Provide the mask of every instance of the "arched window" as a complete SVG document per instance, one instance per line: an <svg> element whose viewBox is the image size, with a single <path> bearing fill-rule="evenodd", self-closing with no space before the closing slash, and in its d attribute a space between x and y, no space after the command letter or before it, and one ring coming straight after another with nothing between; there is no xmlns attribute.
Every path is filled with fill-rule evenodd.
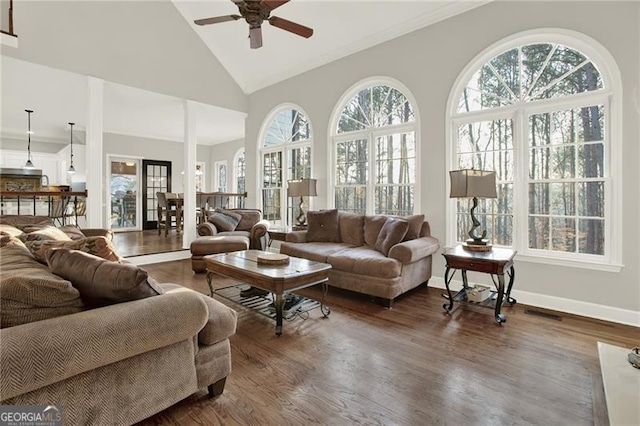
<svg viewBox="0 0 640 426"><path fill-rule="evenodd" d="M246 186L245 182L246 174L246 168L245 149L241 147L236 153L234 157L234 176L235 184L232 190L238 193L242 193L246 192Z"/></svg>
<svg viewBox="0 0 640 426"><path fill-rule="evenodd" d="M407 97L406 89L398 90L399 83L384 81L369 81L358 85L347 93L339 104L332 128L334 174L333 178L334 204L336 208L365 214L389 214L408 215L413 213L415 208L416 156L417 145L416 140L417 123L414 106Z"/></svg>
<svg viewBox="0 0 640 426"><path fill-rule="evenodd" d="M311 125L305 113L297 106L285 105L277 108L268 116L262 131L262 145L261 149L262 165L262 186L263 216L274 225L293 225L293 219L298 215L298 211L292 211L298 208L298 202L288 208L286 193L288 180L307 178L311 178L311 156L312 136ZM309 205L308 196L304 204Z"/></svg>
<svg viewBox="0 0 640 426"><path fill-rule="evenodd" d="M470 168L496 171L498 199L481 199L477 215L494 244L514 247L524 255L591 262L610 263L615 257L611 242L613 232L611 208L616 180L612 171L613 123L618 110L612 107L618 95L613 82L616 68L611 56L592 48L597 42L564 34L543 34L527 33L490 49L469 65L454 88L449 105L450 169ZM448 224L450 241L464 241L470 225L468 200L458 198Z"/></svg>

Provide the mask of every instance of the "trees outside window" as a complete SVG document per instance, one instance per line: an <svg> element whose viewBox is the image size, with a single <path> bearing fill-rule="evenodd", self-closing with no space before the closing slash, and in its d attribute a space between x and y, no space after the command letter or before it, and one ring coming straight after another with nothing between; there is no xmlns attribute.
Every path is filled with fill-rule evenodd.
<svg viewBox="0 0 640 426"><path fill-rule="evenodd" d="M559 42L538 41L525 43L513 42L500 53L469 68L451 99L451 169L471 168L496 171L498 199L481 200L477 215L493 244L513 247L526 254L547 256L551 254L577 260L610 258L611 225L612 217L610 211L614 182L609 168L612 142L610 133L612 91L602 73L603 65L582 51ZM450 222L450 235L454 235L457 241L464 241L466 232L470 228L469 199L456 199L454 211L456 220Z"/></svg>
<svg viewBox="0 0 640 426"><path fill-rule="evenodd" d="M341 105L334 129L333 142L333 154L335 169L333 177L334 201L335 208L365 214L388 214L409 215L414 212L415 204L416 162L416 119L413 106L403 92L389 84L378 83L361 87Z"/></svg>
<svg viewBox="0 0 640 426"><path fill-rule="evenodd" d="M298 214L298 203L288 203L286 193L288 180L305 178L311 178L311 150L312 142L311 125L306 115L296 106L282 106L269 116L267 122L268 124L263 132L261 153L262 161L262 185L263 217L268 220L274 225L293 225L293 220ZM305 205L309 207L309 198L305 197Z"/></svg>

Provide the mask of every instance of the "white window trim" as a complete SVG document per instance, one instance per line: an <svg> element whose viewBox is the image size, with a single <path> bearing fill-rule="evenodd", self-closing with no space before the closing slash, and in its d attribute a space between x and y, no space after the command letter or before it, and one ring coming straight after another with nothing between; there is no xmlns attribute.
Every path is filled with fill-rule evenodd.
<svg viewBox="0 0 640 426"><path fill-rule="evenodd" d="M243 152L245 152L245 190L246 188L246 155L245 148L243 147L238 149L234 155L233 159L232 176L233 188L228 192L237 192L237 181L239 176L238 169L238 161Z"/></svg>
<svg viewBox="0 0 640 426"><path fill-rule="evenodd" d="M412 92L401 82L391 77L383 76L374 76L357 82L345 91L333 108L327 134L330 140L327 146L327 167L328 185L326 205L335 208L336 154L336 143L358 139L367 139L370 154L369 163L369 177L367 185L367 212L373 212L375 184L371 174L374 169L372 150L373 138L379 135L410 131L414 131L416 171L414 187L414 213L422 212L420 190L421 174L420 159L421 161L420 115L418 105ZM341 114L348 101L363 89L377 85L384 85L396 89L404 95L413 109L415 121L410 123L405 123L377 128L371 128L345 133L336 133Z"/></svg>
<svg viewBox="0 0 640 426"><path fill-rule="evenodd" d="M454 142L457 126L462 123L497 118L512 118L514 122L514 136L526 134L526 116L540 112L549 111L549 106L553 104L553 110L573 107L579 102L582 106L589 103L605 105L605 139L606 146L605 179L605 233L607 253L603 256L553 252L528 249L527 225L522 220L522 214L513 216L514 237L513 248L519 251L518 260L530 262L614 272L618 272L623 268L622 259L623 234L622 229L622 169L622 82L619 69L613 57L606 48L594 39L581 33L564 29L544 28L515 34L493 44L470 61L457 78L450 93L447 105L445 130L447 145L446 156L449 169L455 168L456 149ZM559 100L548 100L516 103L510 106L458 114L457 109L460 94L475 71L494 57L512 48L530 43L559 43L577 50L589 57L598 68L606 88L600 91L567 96ZM456 242L456 222L452 220L456 211L455 200L446 199L446 246L453 246ZM514 181L523 181L528 173L526 169L528 149L514 155ZM518 191L514 189L514 206L526 206L528 202L525 191ZM447 195L450 189L450 181L446 179Z"/></svg>
<svg viewBox="0 0 640 426"><path fill-rule="evenodd" d="M227 160L222 160L214 162L214 191L212 192L219 192L220 183L219 180L220 176L219 175L219 166L225 166L225 171L226 185L225 190L220 192L229 192L228 188L229 182L229 170Z"/></svg>
<svg viewBox="0 0 640 426"><path fill-rule="evenodd" d="M310 168L313 172L314 154L313 142L314 134L313 124L310 117L304 109L298 105L293 103L281 103L270 111L263 122L259 132L258 145L258 150L259 172L257 178L257 186L259 193L258 198L258 202L261 207L264 205L263 192L264 188L263 185L264 163L263 158L266 153L282 152L282 176L281 199L285 201L280 206L281 226L290 226L293 224L287 224L287 209L289 201L287 194L288 166L289 154L292 149L296 149L310 147L310 157L311 161ZM304 140L286 143L274 146L264 147L264 140L268 129L271 123L280 112L290 109L295 110L306 117L310 129L309 133L310 137ZM313 197L310 196L308 210L312 210Z"/></svg>

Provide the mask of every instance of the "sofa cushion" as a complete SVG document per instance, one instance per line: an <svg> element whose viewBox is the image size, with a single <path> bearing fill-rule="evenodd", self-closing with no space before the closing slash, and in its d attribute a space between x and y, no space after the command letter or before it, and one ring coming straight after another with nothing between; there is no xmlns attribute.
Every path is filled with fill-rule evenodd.
<svg viewBox="0 0 640 426"><path fill-rule="evenodd" d="M353 213L351 212L339 211L338 215L340 238L341 242L353 245L354 246L360 246L364 245L364 215Z"/></svg>
<svg viewBox="0 0 640 426"><path fill-rule="evenodd" d="M54 226L50 226L27 226L23 228L24 233L20 237L21 240L25 242L28 241L41 241L45 240L66 241L71 241L70 237L62 231Z"/></svg>
<svg viewBox="0 0 640 426"><path fill-rule="evenodd" d="M375 244L374 248L378 251L387 256L391 247L403 241L409 227L409 223L405 220L389 217L385 222L381 229Z"/></svg>
<svg viewBox="0 0 640 426"><path fill-rule="evenodd" d="M0 237L0 247L11 246L16 246L21 247L28 250L23 242L18 238L12 235L8 234L2 234Z"/></svg>
<svg viewBox="0 0 640 426"><path fill-rule="evenodd" d="M0 234L5 235L11 235L15 237L17 237L23 233L24 232L20 229L14 226L6 224L0 224Z"/></svg>
<svg viewBox="0 0 640 426"><path fill-rule="evenodd" d="M307 242L340 242L340 238L338 222L338 209L330 209L332 210L310 211L307 214L308 227L307 232Z"/></svg>
<svg viewBox="0 0 640 426"><path fill-rule="evenodd" d="M280 247L280 253L291 256L303 258L314 261L327 263L327 258L331 255L353 247L349 244L341 243L316 242L306 243L291 243L283 242Z"/></svg>
<svg viewBox="0 0 640 426"><path fill-rule="evenodd" d="M215 225L218 231L234 231L239 223L241 216L236 214L227 214L221 211L215 211L209 215L209 222Z"/></svg>
<svg viewBox="0 0 640 426"><path fill-rule="evenodd" d="M408 229L403 241L407 241L415 239L420 237L421 229L424 222L424 218L425 218L424 214L418 214L416 215L412 215L404 217L400 217L400 219L406 220L409 225Z"/></svg>
<svg viewBox="0 0 640 426"><path fill-rule="evenodd" d="M8 245L0 248L0 306L0 328L9 327L71 314L82 311L84 306L79 293L68 281L51 273L47 267L37 262L26 248L15 245Z"/></svg>
<svg viewBox="0 0 640 426"><path fill-rule="evenodd" d="M331 264L333 269L339 271L348 272L365 276L374 276L380 278L395 278L400 276L402 264L397 259L388 258L381 253L372 248L365 246L346 249L328 256L327 263Z"/></svg>
<svg viewBox="0 0 640 426"><path fill-rule="evenodd" d="M252 227L259 222L262 218L262 214L260 210L244 209L236 209L232 210L227 210L227 212L232 212L241 216L241 218L236 228L235 229L239 231L251 231Z"/></svg>
<svg viewBox="0 0 640 426"><path fill-rule="evenodd" d="M364 238L367 245L371 247L375 247L376 242L381 229L387 219L387 216L381 215L373 215L369 216L365 216L364 225Z"/></svg>
<svg viewBox="0 0 640 426"><path fill-rule="evenodd" d="M48 251L46 257L50 270L54 273L70 281L77 288L84 303L89 307L98 307L141 299L162 294L165 292L146 271L132 264L112 262L84 252L65 248L56 248Z"/></svg>
<svg viewBox="0 0 640 426"><path fill-rule="evenodd" d="M58 241L51 240L35 241L27 241L25 244L37 260L46 265L46 252L53 248L66 248L74 250L78 250L100 257L104 259L116 262L121 262L122 260L111 241L105 237L101 236L89 237L80 240Z"/></svg>

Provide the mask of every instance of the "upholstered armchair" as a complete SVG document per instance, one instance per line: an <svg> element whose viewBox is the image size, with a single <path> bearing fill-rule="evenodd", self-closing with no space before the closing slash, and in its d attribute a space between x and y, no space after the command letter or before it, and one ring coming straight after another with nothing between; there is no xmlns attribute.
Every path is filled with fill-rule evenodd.
<svg viewBox="0 0 640 426"><path fill-rule="evenodd" d="M262 214L260 210L256 209L235 209L223 210L219 209L209 214L206 221L198 225L197 230L199 236L244 236L249 238L250 248L264 250L266 247L269 224L266 220L262 219Z"/></svg>

